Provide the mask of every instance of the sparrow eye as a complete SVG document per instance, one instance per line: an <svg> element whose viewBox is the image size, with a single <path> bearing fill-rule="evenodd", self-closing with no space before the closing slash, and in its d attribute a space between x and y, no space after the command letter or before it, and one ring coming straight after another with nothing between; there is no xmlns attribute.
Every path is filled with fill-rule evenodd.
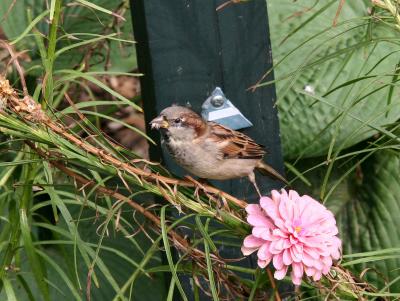
<svg viewBox="0 0 400 301"><path fill-rule="evenodd" d="M178 124L182 122L182 119L181 118L177 118L174 120L175 124Z"/></svg>

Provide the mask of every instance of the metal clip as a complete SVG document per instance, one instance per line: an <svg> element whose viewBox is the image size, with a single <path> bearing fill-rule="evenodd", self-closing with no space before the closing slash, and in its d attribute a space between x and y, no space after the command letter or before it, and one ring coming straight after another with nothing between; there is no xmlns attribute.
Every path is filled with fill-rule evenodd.
<svg viewBox="0 0 400 301"><path fill-rule="evenodd" d="M202 105L202 116L205 120L210 121L216 122L229 128L235 130L246 128L253 126L253 124L233 105L231 101L226 98L221 88L217 87Z"/></svg>

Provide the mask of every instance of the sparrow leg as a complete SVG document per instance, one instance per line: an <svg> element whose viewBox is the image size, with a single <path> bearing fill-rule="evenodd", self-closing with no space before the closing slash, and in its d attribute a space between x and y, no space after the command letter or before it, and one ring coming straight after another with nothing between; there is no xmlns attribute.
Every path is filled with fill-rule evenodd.
<svg viewBox="0 0 400 301"><path fill-rule="evenodd" d="M209 179L203 178L199 178L198 181L199 183L205 185L212 186L212 184L207 180Z"/></svg>
<svg viewBox="0 0 400 301"><path fill-rule="evenodd" d="M254 172L250 173L248 176L249 180L254 186L260 198L262 197L262 196L258 187L255 179L255 175Z"/></svg>
<svg viewBox="0 0 400 301"><path fill-rule="evenodd" d="M199 199L200 197L199 193L200 189L203 190L206 195L209 199L210 202L211 198L217 204L217 208L229 208L225 200L220 198L222 197L218 193L218 199L215 198L208 193L206 187L203 186L206 185L212 186L210 182L206 179L204 178L200 178L197 180L186 174L185 178L195 184L195 188L194 195L195 196Z"/></svg>

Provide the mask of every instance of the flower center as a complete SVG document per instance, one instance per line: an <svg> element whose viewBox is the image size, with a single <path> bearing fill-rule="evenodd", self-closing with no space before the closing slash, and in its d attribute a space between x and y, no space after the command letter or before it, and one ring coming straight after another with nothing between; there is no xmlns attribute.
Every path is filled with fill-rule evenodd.
<svg viewBox="0 0 400 301"><path fill-rule="evenodd" d="M295 229L295 230L298 234L302 229L300 226L296 226Z"/></svg>

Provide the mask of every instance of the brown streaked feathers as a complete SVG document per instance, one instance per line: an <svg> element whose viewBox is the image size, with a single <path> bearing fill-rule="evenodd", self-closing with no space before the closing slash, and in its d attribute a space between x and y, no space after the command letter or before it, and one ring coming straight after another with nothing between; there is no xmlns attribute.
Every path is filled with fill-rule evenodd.
<svg viewBox="0 0 400 301"><path fill-rule="evenodd" d="M226 142L226 146L222 147L221 151L223 155L223 158L227 158L248 159L262 159L266 152L265 147L255 142L249 137L237 131L232 130L214 122L208 122L209 125L211 125L211 130L209 139L213 140L216 142L221 143Z"/></svg>
<svg viewBox="0 0 400 301"><path fill-rule="evenodd" d="M276 171L270 166L261 161L266 152L263 146L257 143L245 134L230 129L214 122L207 122L189 108L176 106L172 106L163 110L160 115L151 122L152 127L161 131L163 144L178 164L193 174L201 178L220 180L225 180L247 176L254 185L259 195L261 194L256 184L254 170L258 169L264 174L271 175L287 184L287 181Z"/></svg>

